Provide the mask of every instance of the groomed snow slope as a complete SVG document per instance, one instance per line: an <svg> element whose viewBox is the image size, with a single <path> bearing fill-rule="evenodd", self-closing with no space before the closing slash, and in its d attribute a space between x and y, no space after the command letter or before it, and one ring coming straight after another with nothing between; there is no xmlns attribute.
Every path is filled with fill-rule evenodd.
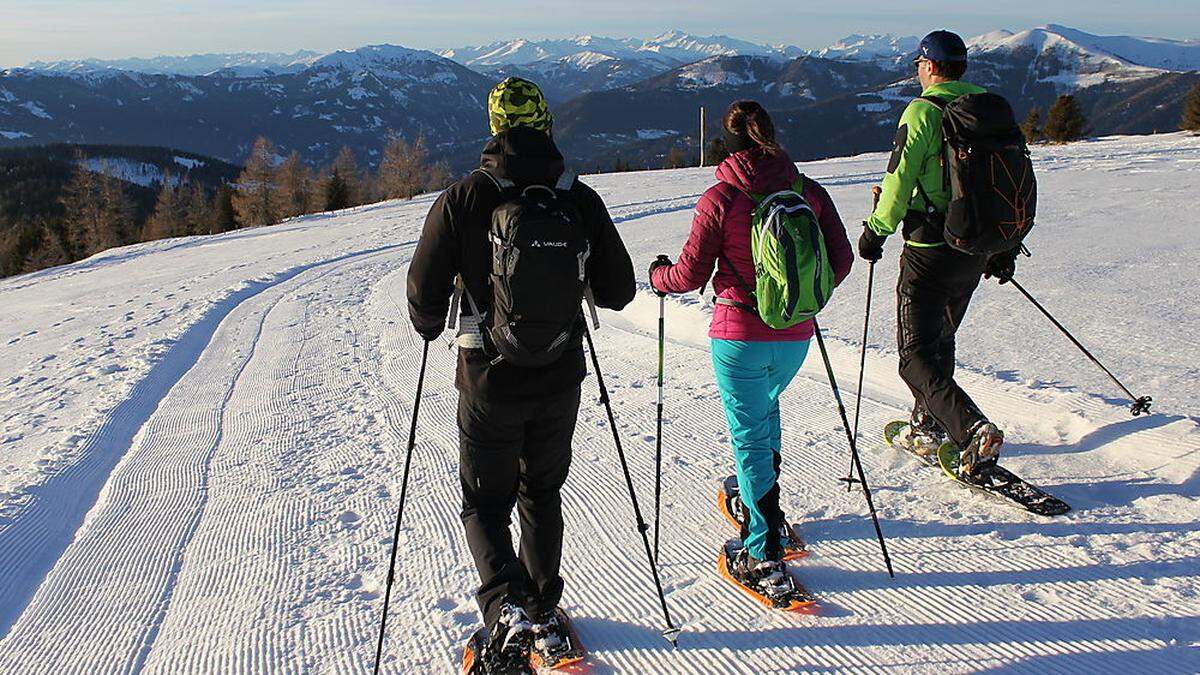
<svg viewBox="0 0 1200 675"><path fill-rule="evenodd" d="M725 424L708 362L705 307L693 296L670 299L662 571L672 612L685 627L678 652L668 649L602 407L584 403L567 489L566 599L599 672L695 673L825 671L1195 672L1200 669L1200 440L1196 402L1198 366L1194 208L1200 141L1187 136L1105 139L1037 151L1042 213L1019 277L1135 389L1156 396L1156 415L1131 419L1107 382L1013 290L985 281L961 334L962 381L1010 437L1006 465L1072 503L1077 510L1057 520L1032 517L949 483L935 472L883 447L877 430L906 411L907 391L895 374L892 321L896 242L879 268L863 413L862 452L898 573L886 578L862 498L835 481L847 468L846 446L816 352L784 399L785 508L812 543L813 554L794 568L824 602L819 616L772 615L717 578L714 551L730 533L715 509L714 486L731 469ZM115 250L73 265L0 281L0 382L0 673L367 672L370 668L419 353L405 310L405 274L429 196L218 236L172 240ZM386 652L389 672L452 672L463 640L478 622L470 594L476 582L458 522L452 352L439 345L431 354ZM651 505L656 300L644 288L630 310L606 314L596 341L645 512ZM707 169L589 177L608 202L641 271L654 254L679 251L696 198L712 179ZM823 318L843 392L852 401L867 268L859 264ZM830 188L848 223L862 219L885 157L877 154L802 165Z"/></svg>

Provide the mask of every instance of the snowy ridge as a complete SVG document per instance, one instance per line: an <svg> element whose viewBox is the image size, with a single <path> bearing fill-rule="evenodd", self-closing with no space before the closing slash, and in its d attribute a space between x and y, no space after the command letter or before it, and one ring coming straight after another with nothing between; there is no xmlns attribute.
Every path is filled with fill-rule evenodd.
<svg viewBox="0 0 1200 675"><path fill-rule="evenodd" d="M1087 59L1127 66L1139 66L1161 70L1182 71L1200 70L1200 40L1189 41L1125 36L1100 36L1055 24L1048 25L1015 33L1004 30L978 36L968 41L970 50L985 52L1026 48L1038 51L1067 50Z"/></svg>
<svg viewBox="0 0 1200 675"><path fill-rule="evenodd" d="M83 74L114 70L142 72L148 74L165 74L197 76L221 72L243 77L259 76L265 74L294 71L298 64L318 56L317 52L302 50L292 53L250 53L202 54L183 56L160 56L149 58L105 59L87 59L46 62L31 62L26 68L50 73L69 74Z"/></svg>
<svg viewBox="0 0 1200 675"><path fill-rule="evenodd" d="M689 673L827 671L1196 672L1200 658L1200 419L1187 384L1199 378L1200 349L1193 337L1200 312L1178 289L1194 237L1189 224L1167 215L1191 201L1200 148L1189 135L1107 139L1035 151L1044 199L1019 278L1140 392L1156 396L1156 415L1132 419L1104 380L1011 289L984 282L966 319L959 354L963 384L1010 436L1005 464L1075 505L1072 514L1048 521L997 505L882 447L877 430L906 411L909 394L897 377L892 329L895 241L877 279L860 437L864 462L898 571L887 580L861 496L837 483L848 457L816 350L784 398L783 506L811 543L813 554L793 567L825 607L817 616L786 616L767 612L719 579L712 567L716 549L731 532L713 507L717 481L730 470L727 432L708 361L707 308L693 294L669 300L662 573L674 617L686 627L674 652L657 635L661 622L602 408L594 404L595 379L587 379L566 501L565 602L600 671ZM406 268L432 195L214 236L167 240L116 249L76 264L0 281L5 356L0 371L0 647L0 671L105 672L369 672L421 345L406 317ZM477 582L459 525L453 351L431 348L384 662L385 672L456 672L459 649L478 621L469 589ZM652 502L656 300L645 287L626 312L604 312L597 345L644 513ZM638 267L660 252L675 253L686 235L696 198L712 183L712 168L587 177L609 206ZM822 317L843 394L852 401L867 270L858 265ZM829 189L847 223L864 216L887 155L879 153L800 166ZM1129 226L1095 238L1094 222L1116 212ZM1127 194L1153 190L1154 202L1131 207Z"/></svg>
<svg viewBox="0 0 1200 675"><path fill-rule="evenodd" d="M650 38L614 38L585 35L565 39L536 41L521 39L497 42L479 47L467 47L441 50L441 55L470 67L483 68L511 65L526 65L537 62L573 59L584 53L598 54L617 59L654 59L673 66L717 55L765 55L776 53L776 49L726 36L696 36L680 31L669 31Z"/></svg>
<svg viewBox="0 0 1200 675"><path fill-rule="evenodd" d="M915 53L919 40L914 36L897 36L893 34L875 34L867 35L853 34L821 49L811 50L807 53L813 56L838 60L861 61L887 60Z"/></svg>

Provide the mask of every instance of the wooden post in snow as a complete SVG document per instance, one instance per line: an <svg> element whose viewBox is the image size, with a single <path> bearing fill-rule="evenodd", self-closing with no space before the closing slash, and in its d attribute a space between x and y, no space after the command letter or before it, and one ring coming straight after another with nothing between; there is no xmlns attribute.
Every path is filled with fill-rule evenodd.
<svg viewBox="0 0 1200 675"><path fill-rule="evenodd" d="M704 168L705 164L705 110L704 106L700 106L699 115L700 119L699 134L699 166Z"/></svg>

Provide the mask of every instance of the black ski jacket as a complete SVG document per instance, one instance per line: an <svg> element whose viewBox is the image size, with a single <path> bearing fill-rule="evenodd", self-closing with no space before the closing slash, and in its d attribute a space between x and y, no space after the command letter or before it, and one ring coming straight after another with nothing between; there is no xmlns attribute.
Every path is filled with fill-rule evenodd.
<svg viewBox="0 0 1200 675"><path fill-rule="evenodd" d="M407 291L411 322L418 331L436 331L444 329L456 275L461 275L466 289L485 314L492 297L489 280L492 250L488 235L494 209L503 202L497 183L481 172L474 172L443 191L430 210L408 272ZM480 349L460 349L456 379L457 388L466 395L508 400L528 399L561 394L579 385L585 375L581 320L574 347L567 350L559 361L542 368L520 368L504 362L493 365ZM597 306L620 311L635 296L635 279L630 257L598 193L576 179L570 191L589 233L592 249L587 271ZM511 180L519 187L535 184L554 186L564 171L564 160L550 137L544 132L519 127L497 135L484 147L480 167L495 177ZM464 299L462 313L470 311Z"/></svg>

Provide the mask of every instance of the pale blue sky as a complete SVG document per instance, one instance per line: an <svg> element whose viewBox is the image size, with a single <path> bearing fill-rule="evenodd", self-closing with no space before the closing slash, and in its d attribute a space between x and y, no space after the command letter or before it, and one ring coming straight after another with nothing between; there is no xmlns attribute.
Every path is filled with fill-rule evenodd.
<svg viewBox="0 0 1200 675"><path fill-rule="evenodd" d="M999 28L1019 29L1054 22L1096 33L1148 35L1176 38L1200 38L1200 0L959 0L955 2L856 0L723 2L675 0L628 0L576 2L565 0L409 0L401 2L374 0L211 0L187 2L176 0L0 0L0 68L39 60L91 57L105 58L206 52L328 50L385 42L420 48L459 46L515 37L558 37L586 33L620 36L647 36L675 28L699 34L726 34L755 41L819 47L850 33L886 32L920 35L932 27L948 27L969 36Z"/></svg>

